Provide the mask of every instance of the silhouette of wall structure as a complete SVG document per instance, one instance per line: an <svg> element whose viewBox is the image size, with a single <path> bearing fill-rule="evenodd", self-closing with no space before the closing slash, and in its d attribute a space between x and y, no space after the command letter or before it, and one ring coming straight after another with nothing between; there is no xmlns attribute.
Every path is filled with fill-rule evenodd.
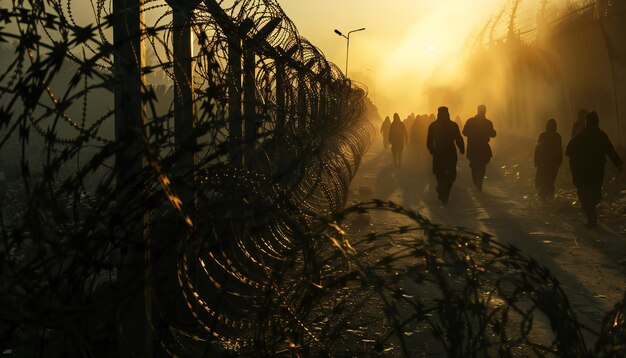
<svg viewBox="0 0 626 358"><path fill-rule="evenodd" d="M466 77L453 85L434 87L431 93L431 103L451 103L472 114L477 103L488 103L493 116L503 120L508 130L533 137L540 132L546 119L554 117L566 133L570 130L580 108L595 110L599 113L602 125L615 143L626 144L626 48L622 40L626 31L626 6L621 2L602 0L555 1L514 0L506 2L501 11L493 15L480 30L471 45L466 63Z"/></svg>

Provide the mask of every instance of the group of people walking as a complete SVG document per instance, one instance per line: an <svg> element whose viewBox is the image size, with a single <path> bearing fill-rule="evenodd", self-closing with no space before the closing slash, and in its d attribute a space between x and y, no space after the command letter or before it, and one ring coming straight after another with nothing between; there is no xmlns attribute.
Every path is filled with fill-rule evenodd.
<svg viewBox="0 0 626 358"><path fill-rule="evenodd" d="M405 145L409 140L413 143L423 121L430 118L431 122L427 129L426 146L432 158L432 169L436 178L438 199L444 204L448 202L451 189L456 179L457 149L462 155L466 153L470 164L473 184L478 192L482 191L487 166L493 155L489 142L497 135L492 122L486 117L487 109L485 105L479 105L476 116L469 118L463 127L459 117L452 121L447 107L439 107L437 116L425 117L420 121L412 120L409 137L406 126L396 112L392 121L387 117L381 127L385 149L391 144L394 171L400 168ZM623 163L606 134L599 127L599 119L597 113L580 110L578 120L574 125L572 138L568 144L565 153L570 159L570 168L583 213L587 216L589 226L594 226L597 222L596 208L602 197L602 185L604 178L604 170L607 156L621 171ZM557 130L557 122L551 118L547 123L545 132L540 134L534 155L534 164L537 169L535 183L540 197L545 200L554 196L556 179L563 160L563 147L561 137ZM467 151L466 150L463 136L467 137Z"/></svg>
<svg viewBox="0 0 626 358"><path fill-rule="evenodd" d="M604 178L607 156L619 170L623 170L623 162L606 133L599 128L599 116L595 111L589 112L583 109L578 112L578 119L574 124L571 138L564 153L568 156L573 183L576 189L581 208L587 219L587 226L597 226L597 213L596 209L602 198L602 187ZM546 126L546 131L539 136L534 158L535 165L537 169L536 184L540 196L544 199L554 196L556 178L563 159L562 141L554 119L550 119Z"/></svg>
<svg viewBox="0 0 626 358"><path fill-rule="evenodd" d="M457 147L461 154L465 154L465 142L461 134L459 117L453 122L447 107L440 107L436 116L427 129L426 146L433 159L433 172L436 177L438 198L444 203L448 202L451 189L456 179ZM467 121L462 132L468 139L467 154L470 164L474 184L478 192L482 190L487 165L493 155L489 143L490 139L496 136L492 121L486 118L486 106L480 105L476 116ZM390 144L393 157L394 170L400 169L403 149L408 141L407 129L396 112L392 123L387 116L381 127L385 148ZM411 128L412 139L419 125L420 121L413 121Z"/></svg>

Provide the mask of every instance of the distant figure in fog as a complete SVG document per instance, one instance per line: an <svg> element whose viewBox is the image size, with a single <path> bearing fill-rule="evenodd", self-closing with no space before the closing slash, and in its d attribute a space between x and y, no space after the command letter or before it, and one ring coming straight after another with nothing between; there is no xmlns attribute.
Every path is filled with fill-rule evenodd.
<svg viewBox="0 0 626 358"><path fill-rule="evenodd" d="M408 137L406 129L404 124L397 113L394 114L394 119L390 126L389 135L389 142L391 145L391 149L393 157L394 165L394 170L400 168L402 159L402 153L405 145L408 141Z"/></svg>
<svg viewBox="0 0 626 358"><path fill-rule="evenodd" d="M492 152L489 144L490 138L496 137L496 132L491 121L486 118L486 105L480 105L476 116L472 118L468 119L463 130L463 134L468 138L467 147L467 156L470 162L470 166L472 171L472 177L474 185L479 192L482 191L483 182L485 175L486 167L492 156Z"/></svg>
<svg viewBox="0 0 626 358"><path fill-rule="evenodd" d="M419 157L420 151L420 147L423 145L420 139L421 134L420 129L421 124L419 122L423 119L418 116L413 122L410 128L409 135L409 141L411 150L417 159Z"/></svg>
<svg viewBox="0 0 626 358"><path fill-rule="evenodd" d="M573 138L584 130L586 125L586 117L588 113L589 112L585 109L581 109L577 112L578 117L577 121L573 124L571 138Z"/></svg>
<svg viewBox="0 0 626 358"><path fill-rule="evenodd" d="M567 147L566 153L570 158L570 165L573 181L576 187L579 200L581 204L581 209L588 219L587 226L597 226L597 218L596 207L600 202L602 198L602 188L604 177L604 173L607 156L621 172L623 168L623 162L615 150L606 133L599 129L599 119L596 112L592 111L586 115L586 126L579 134L572 138Z"/></svg>
<svg viewBox="0 0 626 358"><path fill-rule="evenodd" d="M391 125L391 122L389 116L386 116L386 117L381 127L381 132L383 136L383 141L384 149L387 150L389 145L389 133Z"/></svg>
<svg viewBox="0 0 626 358"><path fill-rule="evenodd" d="M463 155L465 151L465 146L458 125L451 121L447 106L438 108L438 115L436 120L429 125L427 139L427 147L430 153L433 157L433 171L437 180L437 187L438 199L445 204L448 202L451 188L456 178L457 153L456 146Z"/></svg>
<svg viewBox="0 0 626 358"><path fill-rule="evenodd" d="M463 128L463 123L461 117L458 115L457 115L454 120L455 122L459 127L459 128Z"/></svg>
<svg viewBox="0 0 626 358"><path fill-rule="evenodd" d="M403 121L404 125L407 130L407 134L411 129L415 120L415 117L410 115L405 119Z"/></svg>
<svg viewBox="0 0 626 358"><path fill-rule="evenodd" d="M537 169L535 182L539 195L543 199L547 199L554 196L556 178L563 159L563 153L561 136L557 131L557 122L553 119L549 119L546 126L546 131L540 134L534 155L534 164Z"/></svg>
<svg viewBox="0 0 626 358"><path fill-rule="evenodd" d="M429 116L425 114L426 115L419 116L418 120L419 126L418 125L419 131L419 140L422 144L422 146L426 143L428 128L431 122L432 123L435 119L433 116L433 120L429 119Z"/></svg>
<svg viewBox="0 0 626 358"><path fill-rule="evenodd" d="M405 126L407 131L410 130L413 125L413 124L415 121L415 113L411 113L404 121L404 126Z"/></svg>

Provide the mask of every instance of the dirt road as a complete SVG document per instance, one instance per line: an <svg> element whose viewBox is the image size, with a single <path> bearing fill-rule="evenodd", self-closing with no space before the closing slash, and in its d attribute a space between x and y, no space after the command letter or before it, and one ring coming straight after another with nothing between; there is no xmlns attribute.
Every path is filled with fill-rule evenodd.
<svg viewBox="0 0 626 358"><path fill-rule="evenodd" d="M466 158L459 158L457 180L451 194L449 204L444 206L436 198L434 175L430 172L431 158L425 154L405 153L402 169L393 172L391 152L384 150L379 138L372 144L351 186L349 204L372 199L388 200L412 209L445 226L459 226L474 231L492 233L500 242L513 244L545 266L559 279L581 323L597 328L606 311L622 298L626 289L626 214L603 210L599 229L584 227L584 219L578 210L569 179L569 170L566 164L562 167L558 183L560 188L554 201L542 202L536 196L532 181L534 174L528 155L532 150L532 142L504 137L495 148L495 155L488 167L483 192L477 192L471 185L470 169ZM377 212L353 225L367 225L373 231L382 231L405 224L400 217ZM530 142L531 148L514 148L514 146L526 146Z"/></svg>

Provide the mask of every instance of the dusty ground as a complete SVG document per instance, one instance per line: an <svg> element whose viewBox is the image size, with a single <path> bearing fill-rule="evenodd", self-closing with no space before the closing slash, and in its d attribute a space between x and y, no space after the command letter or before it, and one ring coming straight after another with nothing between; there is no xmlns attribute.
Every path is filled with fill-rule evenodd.
<svg viewBox="0 0 626 358"><path fill-rule="evenodd" d="M471 184L470 170L466 158L459 158L458 175L448 206L442 206L436 198L434 177L430 170L431 158L412 153L405 153L403 167L397 172L393 171L390 151L384 151L379 137L375 140L367 154L351 186L349 204L372 199L388 200L412 209L443 225L464 227L472 231L494 234L500 242L513 244L545 266L559 279L580 322L597 329L606 311L622 298L626 289L626 214L619 204L626 193L626 181L623 174L617 174L610 163L607 167L607 177L617 176L609 186L614 198L601 206L600 227L591 229L584 226L584 219L578 211L566 161L562 167L558 181L557 195L554 200L543 202L536 197L533 184L534 172L531 162L534 140L502 136L493 144L495 155L488 168L483 193L476 192ZM398 216L377 212L360 218L350 225L377 232L406 224ZM592 346L594 338L591 334L587 338Z"/></svg>

